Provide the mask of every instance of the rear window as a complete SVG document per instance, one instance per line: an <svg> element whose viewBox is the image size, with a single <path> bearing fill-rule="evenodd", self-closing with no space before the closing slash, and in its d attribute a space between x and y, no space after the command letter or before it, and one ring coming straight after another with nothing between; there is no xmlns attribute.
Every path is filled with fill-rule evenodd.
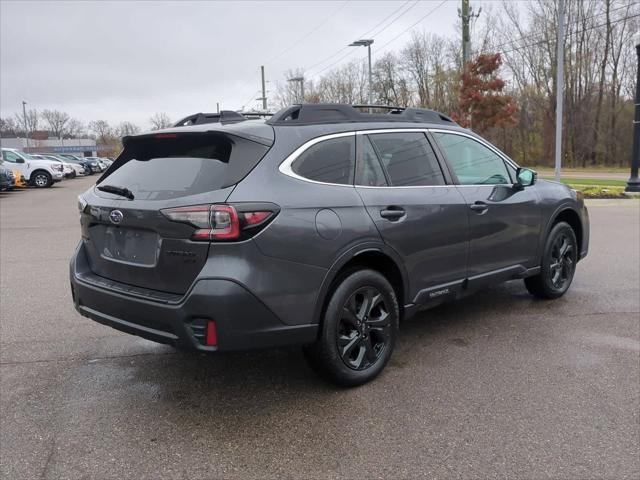
<svg viewBox="0 0 640 480"><path fill-rule="evenodd" d="M130 138L126 143L124 150L107 173L101 180L101 184L126 187L133 193L136 199L147 200L163 200L203 193L228 187L238 183L255 167L270 148L266 145L234 135L221 132L208 132L204 133L179 134L169 133Z"/></svg>

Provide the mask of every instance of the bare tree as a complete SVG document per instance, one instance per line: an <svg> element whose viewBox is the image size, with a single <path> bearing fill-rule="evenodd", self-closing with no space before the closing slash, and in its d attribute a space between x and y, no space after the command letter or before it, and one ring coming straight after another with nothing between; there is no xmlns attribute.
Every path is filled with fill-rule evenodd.
<svg viewBox="0 0 640 480"><path fill-rule="evenodd" d="M150 117L149 121L152 126L152 130L158 130L170 127L172 123L170 119L166 113L156 113Z"/></svg>
<svg viewBox="0 0 640 480"><path fill-rule="evenodd" d="M26 111L26 117L21 113L15 113L15 119L20 128L26 130L26 135L29 135L38 129L39 121L39 115L37 109L31 109Z"/></svg>
<svg viewBox="0 0 640 480"><path fill-rule="evenodd" d="M69 114L56 110L50 110L46 109L41 112L41 115L48 127L50 132L55 136L62 139L65 130L65 126L70 119Z"/></svg>
<svg viewBox="0 0 640 480"><path fill-rule="evenodd" d="M18 125L14 119L10 117L0 118L0 133L4 134L13 135L17 135L17 133L21 131L21 127Z"/></svg>
<svg viewBox="0 0 640 480"><path fill-rule="evenodd" d="M85 127L83 123L76 119L70 118L68 122L65 124L63 134L67 138L77 138L82 136L85 132Z"/></svg>
<svg viewBox="0 0 640 480"><path fill-rule="evenodd" d="M88 126L90 131L95 135L96 139L99 144L108 144L112 142L115 137L114 133L112 128L107 121L103 120L98 120L94 121L90 121Z"/></svg>
<svg viewBox="0 0 640 480"><path fill-rule="evenodd" d="M116 135L119 137L122 137L130 135L134 135L140 132L140 128L136 125L131 122L123 121L115 128Z"/></svg>

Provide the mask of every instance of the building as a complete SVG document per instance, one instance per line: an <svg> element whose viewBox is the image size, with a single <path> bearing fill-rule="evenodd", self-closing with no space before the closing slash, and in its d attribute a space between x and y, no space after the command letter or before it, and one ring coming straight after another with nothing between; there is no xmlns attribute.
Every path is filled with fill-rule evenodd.
<svg viewBox="0 0 640 480"><path fill-rule="evenodd" d="M80 156L97 156L98 151L102 150L102 146L98 147L94 139L87 138L59 139L50 138L46 139L28 138L21 138L15 137L13 138L0 138L0 146L7 148L13 148L21 150L28 153L68 153Z"/></svg>

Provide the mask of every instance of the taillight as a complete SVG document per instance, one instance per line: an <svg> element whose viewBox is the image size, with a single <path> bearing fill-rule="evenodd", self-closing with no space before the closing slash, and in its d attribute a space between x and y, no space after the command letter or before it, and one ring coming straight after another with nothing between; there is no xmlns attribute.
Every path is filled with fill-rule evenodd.
<svg viewBox="0 0 640 480"><path fill-rule="evenodd" d="M162 214L170 220L176 222L188 224L196 228L191 237L194 241L231 241L247 237L259 230L257 227L266 225L267 221L276 213L270 210L250 211L239 210L233 205L199 205L194 206L180 207L161 210Z"/></svg>

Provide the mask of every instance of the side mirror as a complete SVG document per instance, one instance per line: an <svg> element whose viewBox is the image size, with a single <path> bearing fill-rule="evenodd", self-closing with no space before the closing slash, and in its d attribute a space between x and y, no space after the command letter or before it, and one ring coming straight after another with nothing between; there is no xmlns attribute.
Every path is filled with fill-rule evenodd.
<svg viewBox="0 0 640 480"><path fill-rule="evenodd" d="M537 178L537 173L531 169L525 168L518 168L516 173L517 181L515 185L521 188L527 187L533 185Z"/></svg>
<svg viewBox="0 0 640 480"><path fill-rule="evenodd" d="M25 160L23 158L19 157L16 159L16 163L24 164L25 162Z"/></svg>

